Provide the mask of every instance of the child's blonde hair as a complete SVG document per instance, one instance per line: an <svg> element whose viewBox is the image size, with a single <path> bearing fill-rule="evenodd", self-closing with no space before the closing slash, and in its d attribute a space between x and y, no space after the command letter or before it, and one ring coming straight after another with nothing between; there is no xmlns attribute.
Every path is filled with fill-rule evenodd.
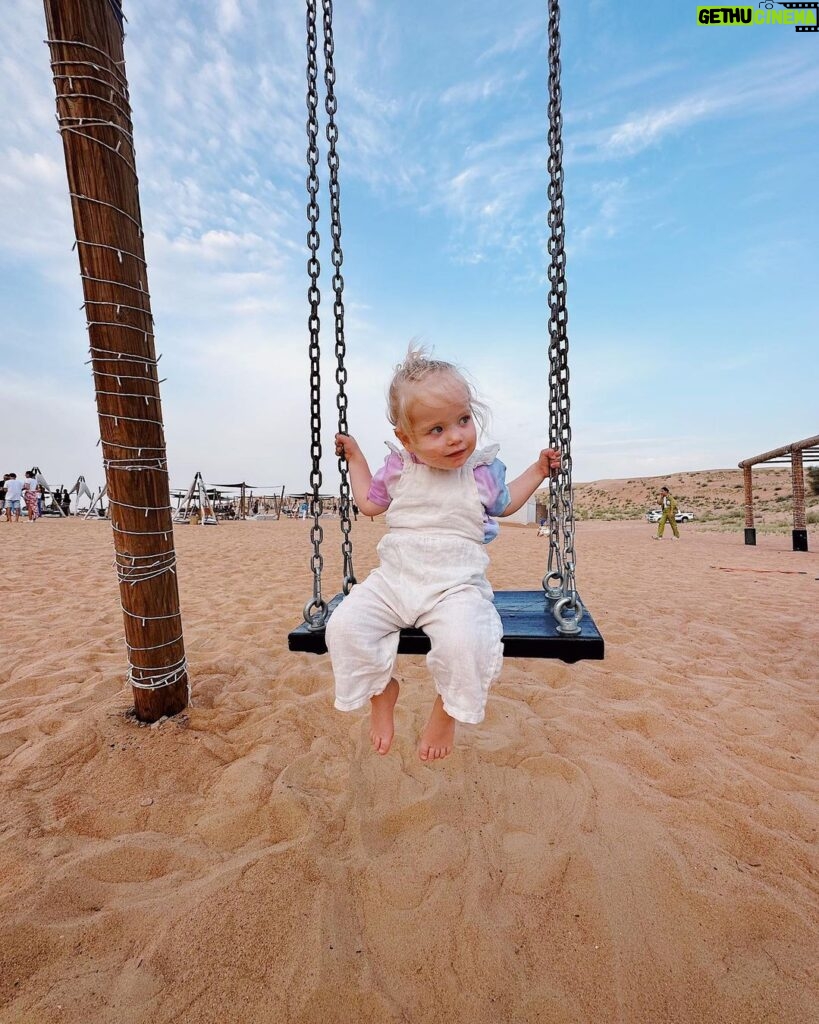
<svg viewBox="0 0 819 1024"><path fill-rule="evenodd" d="M412 387L431 382L435 376L445 375L458 384L462 385L467 394L469 405L480 434L485 430L489 419L489 409L478 397L475 387L467 378L462 370L452 363L432 358L426 349L412 341L403 362L396 366L388 391L388 419L395 428L407 434L411 434L411 425L408 413Z"/></svg>

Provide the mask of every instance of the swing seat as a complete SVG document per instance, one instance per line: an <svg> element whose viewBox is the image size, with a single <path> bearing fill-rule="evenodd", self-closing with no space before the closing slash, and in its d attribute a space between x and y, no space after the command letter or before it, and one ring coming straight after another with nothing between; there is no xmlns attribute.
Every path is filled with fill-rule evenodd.
<svg viewBox="0 0 819 1024"><path fill-rule="evenodd" d="M581 660L602 660L604 656L604 641L588 610L584 611L579 634L564 636L557 631L557 622L551 610L552 602L540 591L504 591L495 593L494 602L502 621L504 657L556 659L571 663ZM320 654L327 653L324 628L313 630L303 623L288 634L288 647L292 651ZM426 634L419 628L401 629L398 654L424 655L430 651L430 642ZM329 603L328 618L343 599L343 594L338 594Z"/></svg>

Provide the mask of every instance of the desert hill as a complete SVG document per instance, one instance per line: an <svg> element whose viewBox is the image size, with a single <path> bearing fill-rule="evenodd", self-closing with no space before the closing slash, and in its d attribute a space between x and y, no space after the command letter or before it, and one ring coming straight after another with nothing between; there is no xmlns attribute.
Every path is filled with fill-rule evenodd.
<svg viewBox="0 0 819 1024"><path fill-rule="evenodd" d="M667 486L675 496L680 510L694 512L699 522L725 527L742 527L744 520L744 496L742 471L738 469L715 469L627 479L608 479L574 484L575 513L578 519L640 519L650 509L658 506L657 493L662 486ZM758 526L786 526L792 522L792 492L790 468L756 468L753 475L755 516ZM808 486L806 500L809 522L819 522L819 496L811 495ZM538 499L548 501L547 492L539 492Z"/></svg>

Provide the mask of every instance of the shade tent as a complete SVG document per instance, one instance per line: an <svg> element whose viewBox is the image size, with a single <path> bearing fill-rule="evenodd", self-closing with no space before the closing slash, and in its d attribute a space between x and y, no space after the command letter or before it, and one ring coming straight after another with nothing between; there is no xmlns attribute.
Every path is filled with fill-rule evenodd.
<svg viewBox="0 0 819 1024"><path fill-rule="evenodd" d="M87 496L93 503L94 499L94 494L88 486L84 476L80 475L72 488L68 491L69 495L77 494L77 512L79 512L79 502L82 496Z"/></svg>
<svg viewBox="0 0 819 1024"><path fill-rule="evenodd" d="M84 476L80 475L72 488L67 492L70 494L77 494L78 499L84 495L86 495L93 500L94 494L88 486Z"/></svg>
<svg viewBox="0 0 819 1024"><path fill-rule="evenodd" d="M99 493L93 498L88 509L84 514L84 519L89 519L95 513L96 507L99 503L100 508L99 509L98 516L106 516L107 514L105 510L102 506L102 501L107 492L107 482L99 489Z"/></svg>
<svg viewBox="0 0 819 1024"><path fill-rule="evenodd" d="M172 518L174 522L189 522L192 506L199 508L201 515L201 525L216 525L218 521L215 513L211 496L215 494L214 490L210 490L206 487L201 473L197 472L191 485Z"/></svg>
<svg viewBox="0 0 819 1024"><path fill-rule="evenodd" d="M33 472L38 485L42 487L43 491L51 496L53 509L57 511L61 517L66 517L66 514L55 498L52 490L39 467L33 467Z"/></svg>
<svg viewBox="0 0 819 1024"><path fill-rule="evenodd" d="M216 484L216 488L235 490L239 490L239 518L244 519L247 514L247 496L249 492L251 496L255 486L244 481L243 482L228 484Z"/></svg>
<svg viewBox="0 0 819 1024"><path fill-rule="evenodd" d="M283 510L286 516L293 516L297 514L302 503L306 503L307 509L310 514L311 503L314 497L312 491L302 491L298 492L291 492L283 497ZM318 494L318 500L321 504L321 514L326 515L333 515L337 513L338 505L338 494Z"/></svg>
<svg viewBox="0 0 819 1024"><path fill-rule="evenodd" d="M238 518L279 519L284 499L284 485L254 485L242 480L242 482L227 484L216 484L215 487L225 490L239 490L239 513ZM272 506L272 514L262 513L254 514L250 512L251 502L254 500L268 509Z"/></svg>

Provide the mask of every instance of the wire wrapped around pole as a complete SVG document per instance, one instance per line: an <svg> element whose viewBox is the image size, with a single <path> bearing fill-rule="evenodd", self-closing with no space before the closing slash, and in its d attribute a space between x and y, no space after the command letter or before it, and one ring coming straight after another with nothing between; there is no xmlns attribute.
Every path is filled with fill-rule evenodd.
<svg viewBox="0 0 819 1024"><path fill-rule="evenodd" d="M62 138L75 231L97 405L129 665L127 677L132 685L137 718L149 722L178 712L189 702L188 677L179 606L168 477L153 324L147 278L129 97L123 52L122 10L117 0L44 0L59 128Z"/></svg>

